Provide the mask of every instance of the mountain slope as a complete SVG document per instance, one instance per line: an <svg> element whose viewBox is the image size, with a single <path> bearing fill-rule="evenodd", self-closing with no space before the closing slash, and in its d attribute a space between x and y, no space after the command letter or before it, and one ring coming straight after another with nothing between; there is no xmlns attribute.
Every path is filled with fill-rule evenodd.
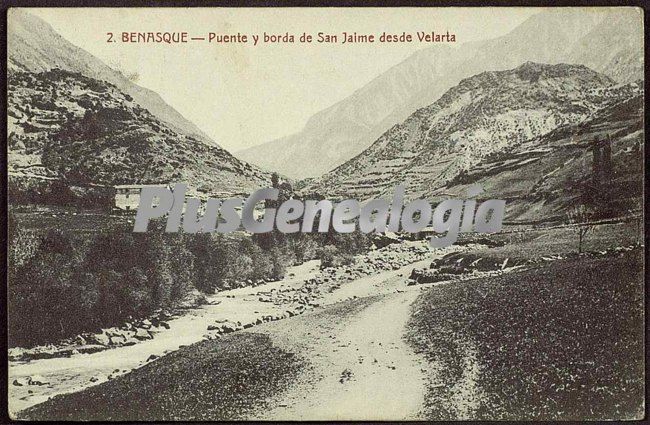
<svg viewBox="0 0 650 425"><path fill-rule="evenodd" d="M632 84L623 88L628 92L624 99L597 112L585 122L563 126L549 133L514 147L482 162L460 178L449 183L437 192L457 195L464 198L469 185L478 184L486 191L480 196L484 199L507 199L506 219L519 222L556 221L567 222L567 212L576 204L594 205L597 196L606 200L605 205L600 205L598 212L606 216L617 217L640 213L643 207L644 143L643 118L644 103L640 85ZM602 140L608 137L611 141L613 172L612 180L595 187L592 180L592 169L593 155L590 143L595 139ZM435 204L448 196L431 194L430 198Z"/></svg>
<svg viewBox="0 0 650 425"><path fill-rule="evenodd" d="M342 101L313 116L299 133L237 152L238 157L267 169L278 171L295 178L316 177L334 168L361 152L393 125L404 120L416 109L432 103L448 89L463 79L484 71L510 69L528 61L547 63L585 63L606 74L621 82L633 81L639 77L636 66L609 66L610 61L602 61L603 56L614 58L618 57L635 64L643 64L642 50L638 48L638 32L642 30L641 19L636 9L630 8L605 9L601 12L574 8L563 8L546 10L530 18L505 36L490 40L459 45L436 45L421 50L381 75ZM597 33L603 41L595 46L584 45ZM608 41L607 31L616 31L616 42Z"/></svg>
<svg viewBox="0 0 650 425"><path fill-rule="evenodd" d="M528 62L512 70L485 72L464 80L448 91L437 102L418 110L402 123L391 128L362 153L308 185L304 191L313 191L336 197L354 197L366 199L389 193L398 183L406 186L408 196L415 197L434 193L488 158L566 125L572 125L588 120L597 111L629 97L634 90L629 86L618 86L612 79L580 65L547 65Z"/></svg>
<svg viewBox="0 0 650 425"><path fill-rule="evenodd" d="M643 26L638 23L642 17L642 10L626 9L626 13L621 13L610 19L604 20L591 31L577 42L570 53L572 63L579 63L611 77L618 82L627 83L644 79L643 43L644 39Z"/></svg>
<svg viewBox="0 0 650 425"><path fill-rule="evenodd" d="M15 71L8 75L8 170L11 181L48 180L64 180L67 184L85 186L91 184L109 185L143 183L167 183L182 182L204 194L244 194L269 184L271 176L237 159L222 148L199 142L196 138L178 132L137 103L135 99L110 83L93 79L77 73L55 69L50 71L35 73Z"/></svg>
<svg viewBox="0 0 650 425"><path fill-rule="evenodd" d="M136 85L119 72L114 70L89 53L75 46L63 38L46 22L22 9L12 8L8 13L7 49L8 57L8 71L44 72L55 68L78 73L99 80L104 80L116 86L123 92L133 97L135 101L173 129L178 132L191 136L205 143L216 144L211 139L168 104L156 93L148 89Z"/></svg>

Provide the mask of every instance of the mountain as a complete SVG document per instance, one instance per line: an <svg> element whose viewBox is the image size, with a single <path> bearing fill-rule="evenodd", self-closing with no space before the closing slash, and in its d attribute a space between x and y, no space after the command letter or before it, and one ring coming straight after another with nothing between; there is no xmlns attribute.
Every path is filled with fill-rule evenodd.
<svg viewBox="0 0 650 425"><path fill-rule="evenodd" d="M270 183L270 175L234 157L222 148L205 144L194 137L180 132L144 108L129 94L123 92L115 85L66 70L55 69L42 72L12 71L8 76L8 167L10 182L31 193L44 182L61 180L72 186L112 185L140 183L145 184L184 182L201 193L224 195L247 194Z"/></svg>
<svg viewBox="0 0 650 425"><path fill-rule="evenodd" d="M643 51L644 35L642 21L642 9L624 9L627 13L620 13L609 19L605 19L576 43L570 54L571 62L583 64L599 72L604 73L620 83L627 83L644 79L644 62Z"/></svg>
<svg viewBox="0 0 650 425"><path fill-rule="evenodd" d="M511 69L527 61L546 63L570 63L585 64L621 82L631 82L643 76L643 50L638 47L643 35L641 16L636 8L603 9L598 12L581 8L558 8L546 10L531 17L506 35L495 39L458 45L436 45L421 50L379 76L347 98L313 116L299 133L237 152L238 157L270 170L275 170L294 178L316 177L336 167L361 152L392 126L404 120L414 111L435 101L448 89L464 79L481 72Z"/></svg>
<svg viewBox="0 0 650 425"><path fill-rule="evenodd" d="M486 159L466 173L448 184L429 197L434 204L448 198L450 193L464 199L470 185L478 184L486 191L480 195L482 199L507 199L506 219L513 222L525 223L554 221L567 222L567 211L577 204L592 205L604 217L618 217L641 213L643 209L644 165L644 103L641 85L633 83L621 87L623 98L596 112L584 122L561 126L547 134L527 141ZM609 139L612 153L612 178L594 187L592 169L593 157L591 141Z"/></svg>
<svg viewBox="0 0 650 425"><path fill-rule="evenodd" d="M19 8L13 8L8 11L7 47L8 59L7 65L9 72L15 71L40 72L58 69L79 73L97 80L103 80L114 85L123 92L130 95L135 101L173 129L207 144L215 145L216 143L167 103L155 92L137 85L131 81L121 73L111 68L94 56L70 43L57 33L52 27L41 19Z"/></svg>
<svg viewBox="0 0 650 425"><path fill-rule="evenodd" d="M404 184L409 197L430 196L443 190L483 162L564 126L582 123L592 118L595 113L640 92L640 84L618 85L610 78L581 65L558 64L552 65L528 62L512 70L484 72L463 80L432 104L416 111L403 122L392 127L359 155L307 185L305 192L316 192L333 197L355 197L360 200L389 195L397 184Z"/></svg>

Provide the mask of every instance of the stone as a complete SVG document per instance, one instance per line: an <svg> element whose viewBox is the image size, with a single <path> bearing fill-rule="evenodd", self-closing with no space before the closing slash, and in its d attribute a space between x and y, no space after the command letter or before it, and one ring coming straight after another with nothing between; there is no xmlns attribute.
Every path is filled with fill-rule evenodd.
<svg viewBox="0 0 650 425"><path fill-rule="evenodd" d="M237 330L237 325L233 323L227 322L222 325L221 330L224 333L229 333L233 332Z"/></svg>
<svg viewBox="0 0 650 425"><path fill-rule="evenodd" d="M22 386L29 385L30 383L31 378L29 377L20 377L15 379L14 378L13 385L16 386Z"/></svg>
<svg viewBox="0 0 650 425"><path fill-rule="evenodd" d="M49 381L48 381L43 377L39 375L34 375L30 377L28 384L31 385L35 385L40 386L49 384Z"/></svg>
<svg viewBox="0 0 650 425"><path fill-rule="evenodd" d="M104 333L99 333L101 334L96 334L92 335L92 339L94 343L101 345L110 345L110 337Z"/></svg>
<svg viewBox="0 0 650 425"><path fill-rule="evenodd" d="M151 333L146 330L147 329L137 328L135 333L134 336L137 340L145 340L152 339L152 337Z"/></svg>

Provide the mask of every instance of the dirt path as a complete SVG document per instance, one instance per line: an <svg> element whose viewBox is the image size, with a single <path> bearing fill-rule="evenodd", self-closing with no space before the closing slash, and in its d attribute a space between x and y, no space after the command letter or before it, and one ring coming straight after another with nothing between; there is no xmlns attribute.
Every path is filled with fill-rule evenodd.
<svg viewBox="0 0 650 425"><path fill-rule="evenodd" d="M389 270L342 283L332 292L323 294L319 302L322 307L299 316L253 327L243 332L264 332L288 351L296 353L309 360L311 367L285 399L274 400L276 408L271 411L260 412L258 416L275 419L393 419L416 418L421 407L424 391L424 370L408 345L403 341L404 329L409 316L409 307L423 288L419 286L407 287L406 281L413 268L428 266L430 258L393 270ZM243 323L251 322L261 315L282 312L284 307L258 300L257 292L301 286L303 281L319 271L315 261L291 269L292 277L253 288L241 288L222 292L211 298L216 304L204 306L169 322L170 329L157 334L155 338L129 347L122 347L91 354L83 354L70 357L10 363L10 410L17 412L59 394L76 392L124 374L145 364L149 356L161 356L204 339L207 326L219 319L239 320ZM39 386L11 386L12 379L34 375L42 377L46 384ZM364 307L341 312L341 305L348 305L350 301Z"/></svg>
<svg viewBox="0 0 650 425"><path fill-rule="evenodd" d="M426 363L416 356L403 339L406 323L410 314L410 306L419 293L419 289L404 290L404 278L395 273L381 279L375 279L375 284L387 290L384 294L361 298L352 303L333 304L322 310L303 315L299 319L271 324L263 330L274 338L283 349L299 353L304 358L309 359L310 366L292 388L274 400L272 409L254 415L249 419L282 420L394 420L419 418L425 394L424 381ZM363 292L363 284L357 287Z"/></svg>

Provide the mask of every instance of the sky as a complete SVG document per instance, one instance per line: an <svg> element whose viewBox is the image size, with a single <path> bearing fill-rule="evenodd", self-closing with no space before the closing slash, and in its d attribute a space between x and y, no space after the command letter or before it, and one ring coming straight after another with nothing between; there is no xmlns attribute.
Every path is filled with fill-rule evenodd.
<svg viewBox="0 0 650 425"><path fill-rule="evenodd" d="M225 148L233 152L300 131L311 116L343 99L416 51L432 44L417 43L331 44L313 42L309 44L211 44L202 41L176 45L107 43L107 33L112 32L118 38L120 33L135 31L188 32L190 36L206 36L210 32L222 34L300 34L321 32L340 35L343 31L367 34L395 33L423 31L456 34L456 44L503 36L540 9L528 8L362 8L350 9L328 8L97 8L47 8L30 10L46 21L67 40L91 53L112 67L133 78L136 83L155 91L167 102Z"/></svg>

